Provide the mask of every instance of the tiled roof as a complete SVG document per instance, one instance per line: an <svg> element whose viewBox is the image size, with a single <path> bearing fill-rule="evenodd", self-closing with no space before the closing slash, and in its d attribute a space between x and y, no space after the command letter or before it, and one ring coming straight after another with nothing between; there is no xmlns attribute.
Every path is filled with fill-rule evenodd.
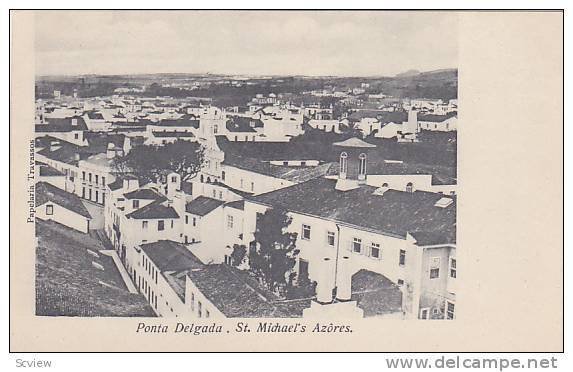
<svg viewBox="0 0 573 372"><path fill-rule="evenodd" d="M152 131L153 135L153 136L162 138L169 137L169 138L173 137L180 138L192 138L196 136L191 132L177 131Z"/></svg>
<svg viewBox="0 0 573 372"><path fill-rule="evenodd" d="M200 128L199 127L199 120L193 116L190 116L179 119L164 119L159 122L154 124L155 125L167 127L192 127L196 129Z"/></svg>
<svg viewBox="0 0 573 372"><path fill-rule="evenodd" d="M269 161L270 160L322 160L324 156L320 148L309 146L306 144L297 144L289 142L254 142L230 141L224 136L216 136L217 146L225 153L225 157L232 156L251 157Z"/></svg>
<svg viewBox="0 0 573 372"><path fill-rule="evenodd" d="M153 200L165 200L165 197L156 191L148 188L144 189L140 189L127 193L123 194L126 199L130 199Z"/></svg>
<svg viewBox="0 0 573 372"><path fill-rule="evenodd" d="M91 150L94 152L106 152L107 148L110 143L114 145L114 147L121 149L123 148L126 136L123 134L110 134L106 133L86 132L85 137Z"/></svg>
<svg viewBox="0 0 573 372"><path fill-rule="evenodd" d="M224 203L224 201L211 198L203 196L200 196L186 204L186 212L189 213L200 216L204 216L206 215Z"/></svg>
<svg viewBox="0 0 573 372"><path fill-rule="evenodd" d="M88 118L92 120L104 120L104 119L103 115L99 112L93 111L88 111L87 114Z"/></svg>
<svg viewBox="0 0 573 372"><path fill-rule="evenodd" d="M226 125L227 130L231 132L250 132L248 133L256 132L255 127L263 127L264 125L260 119L254 119L246 117L240 117L231 117L227 120ZM251 123L253 123L253 127L251 127Z"/></svg>
<svg viewBox="0 0 573 372"><path fill-rule="evenodd" d="M334 188L337 180L318 178L310 181L249 198L254 202L286 209L290 211L311 215L351 225L357 227L377 231L384 234L405 238L408 233L419 238L418 245L456 243L456 203L454 197L454 202L445 208L440 208L433 205L444 196L436 193L417 191L411 193L389 189L381 195L374 194L376 188L364 185L358 188L346 191L339 191Z"/></svg>
<svg viewBox="0 0 573 372"><path fill-rule="evenodd" d="M199 259L190 251L183 244L168 240L161 240L156 242L143 244L140 247L161 272L168 271L172 271L176 272L180 271L197 269L203 267L203 265Z"/></svg>
<svg viewBox="0 0 573 372"><path fill-rule="evenodd" d="M149 204L128 214L127 217L137 219L168 219L179 218L178 214L173 207L161 204L162 201L157 201Z"/></svg>
<svg viewBox="0 0 573 372"><path fill-rule="evenodd" d="M57 187L45 182L38 182L35 189L36 197L35 204L36 202L36 207L43 205L48 202L54 203L62 207L78 214L84 217L91 219L91 215L81 201L79 197L74 194L64 191Z"/></svg>
<svg viewBox="0 0 573 372"><path fill-rule="evenodd" d="M295 167L278 165L274 165L255 158L236 156L238 155L226 155L222 164L257 173L294 182L304 182L311 179L324 176L330 173L334 163L328 163L315 166L305 166Z"/></svg>
<svg viewBox="0 0 573 372"><path fill-rule="evenodd" d="M113 191L117 190L123 187L123 180L119 178L118 177L115 181L109 184L108 185L109 189Z"/></svg>
<svg viewBox="0 0 573 372"><path fill-rule="evenodd" d="M446 115L439 115L433 114L419 115L418 117L418 121L427 122L442 122L457 115L457 113L453 112L455 113L450 113Z"/></svg>
<svg viewBox="0 0 573 372"><path fill-rule="evenodd" d="M352 276L351 291L352 291L351 300L357 301L357 306L363 310L365 317L394 313L402 311L402 292L398 286L383 275L368 270L362 269Z"/></svg>
<svg viewBox="0 0 573 372"><path fill-rule="evenodd" d="M76 117L62 118L46 118L47 124L36 124L35 129L36 132L67 132L80 130L84 131L88 129L86 124L84 120L81 116L74 116ZM78 125L72 125L72 120L76 119Z"/></svg>
<svg viewBox="0 0 573 372"><path fill-rule="evenodd" d="M229 202L225 204L225 207L228 207L240 210L244 210L244 200L239 200L235 201Z"/></svg>
<svg viewBox="0 0 573 372"><path fill-rule="evenodd" d="M227 317L242 317L247 318L270 317L285 317L290 315L282 312L279 308L268 301L257 288L242 280L240 276L234 273L235 269L223 264L218 264L214 265L206 265L201 269L187 271L189 279L213 305Z"/></svg>
<svg viewBox="0 0 573 372"><path fill-rule="evenodd" d="M104 248L99 240L52 221L44 221L37 219L35 224L38 241L36 252L36 315L49 316L94 316L105 317L118 316L127 317L132 316L151 317L155 316L153 310L142 295L129 292L112 258L100 252ZM94 262L102 266L103 270L96 268ZM89 253L88 249L96 253L97 257Z"/></svg>
<svg viewBox="0 0 573 372"><path fill-rule="evenodd" d="M62 172L46 164L36 161L36 165L40 170L39 174L41 177L60 176L64 176L66 175Z"/></svg>
<svg viewBox="0 0 573 372"><path fill-rule="evenodd" d="M408 114L404 111L395 111L391 112L387 111L369 110L359 110L349 115L349 120L354 121L358 121L364 118L375 118L382 123L387 123L392 122L397 123L401 123L407 120Z"/></svg>
<svg viewBox="0 0 573 372"><path fill-rule="evenodd" d="M339 142L337 142L333 143L333 146L345 147L366 148L375 148L376 146L366 142L358 138L354 137L353 137L346 140Z"/></svg>

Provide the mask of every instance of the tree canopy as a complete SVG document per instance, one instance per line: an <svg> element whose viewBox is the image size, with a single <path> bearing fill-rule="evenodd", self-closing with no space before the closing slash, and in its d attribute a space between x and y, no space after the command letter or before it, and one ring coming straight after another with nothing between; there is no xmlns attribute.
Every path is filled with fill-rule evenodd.
<svg viewBox="0 0 573 372"><path fill-rule="evenodd" d="M289 232L286 230L292 221L291 217L287 215L286 211L274 208L268 209L264 214L259 214L257 220L257 226L254 236L255 238L251 245L248 255L249 265L250 270L259 280L264 285L270 290L282 295L284 295L294 279L296 274L293 270L299 250L296 247L297 233Z"/></svg>
<svg viewBox="0 0 573 372"><path fill-rule="evenodd" d="M175 142L159 146L151 145L138 146L132 149L126 156L118 157L114 158L114 167L116 171L120 173L131 172L150 181L157 181L163 173L167 170L178 173L183 181L189 180L197 175L201 169L204 159L204 148L199 144L195 142L183 141L175 141Z"/></svg>

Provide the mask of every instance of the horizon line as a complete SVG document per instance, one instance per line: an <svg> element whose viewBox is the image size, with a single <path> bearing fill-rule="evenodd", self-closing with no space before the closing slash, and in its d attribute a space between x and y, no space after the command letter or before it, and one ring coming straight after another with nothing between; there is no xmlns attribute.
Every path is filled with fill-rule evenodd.
<svg viewBox="0 0 573 372"><path fill-rule="evenodd" d="M300 77L323 78L375 78L392 77L412 71L417 71L417 74L431 73L452 70L458 70L458 67L446 67L426 71L422 71L414 69L407 70L393 75L339 75L335 74L329 75L315 75L293 74L262 74L234 73L224 72L220 73L210 72L157 72L135 73L93 73L71 74L35 74L35 78L56 77L74 77L97 76L129 76L162 75L174 74L181 75L202 75L225 76L259 77Z"/></svg>

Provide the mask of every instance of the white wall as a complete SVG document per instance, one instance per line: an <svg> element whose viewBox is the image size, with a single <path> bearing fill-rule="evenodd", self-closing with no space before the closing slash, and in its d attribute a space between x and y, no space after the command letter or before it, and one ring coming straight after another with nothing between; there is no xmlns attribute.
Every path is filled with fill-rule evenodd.
<svg viewBox="0 0 573 372"><path fill-rule="evenodd" d="M260 194L290 186L295 184L294 182L273 177L227 165L223 165L222 169L225 173L225 179L223 182L227 185L235 189L251 193ZM241 185L241 180L243 181Z"/></svg>
<svg viewBox="0 0 573 372"><path fill-rule="evenodd" d="M48 202L36 207L36 217L37 217L43 220L52 220L79 231L85 233L89 233L89 219L52 202ZM48 204L49 205L53 206L53 214L48 216L46 213Z"/></svg>

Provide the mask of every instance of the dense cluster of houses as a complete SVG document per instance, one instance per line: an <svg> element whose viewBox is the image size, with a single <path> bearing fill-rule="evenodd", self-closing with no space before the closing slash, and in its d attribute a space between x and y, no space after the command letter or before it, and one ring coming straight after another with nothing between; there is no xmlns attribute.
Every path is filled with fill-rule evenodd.
<svg viewBox="0 0 573 372"><path fill-rule="evenodd" d="M341 316L436 319L454 319L456 299L456 182L435 184L432 175L412 172L400 160L380 160L371 154L377 149L367 138L394 138L399 142L417 142L420 131L456 131L456 101L410 100L381 104L376 108L357 108L335 118L332 105L308 104L295 105L274 95L256 95L246 108L220 108L190 100L123 96L83 99L59 96L51 100L36 102L36 161L40 170L36 190L37 218L54 221L83 233L96 232L115 252L129 282L145 297L157 315L180 317L319 317L334 313ZM292 220L288 230L297 233L296 285L313 284L311 292L303 291L288 300L262 286L249 272L248 260L234 263L233 252L238 245L256 250L255 235L260 215L270 208L285 209ZM205 147L205 159L200 172L192 180L183 181L180 174L167 170L153 183L114 168L114 160L145 144L160 146L177 141L195 141ZM291 151L290 140L304 133L307 127L338 134L351 127L364 134L332 144L338 159L326 161L314 152Z"/></svg>

